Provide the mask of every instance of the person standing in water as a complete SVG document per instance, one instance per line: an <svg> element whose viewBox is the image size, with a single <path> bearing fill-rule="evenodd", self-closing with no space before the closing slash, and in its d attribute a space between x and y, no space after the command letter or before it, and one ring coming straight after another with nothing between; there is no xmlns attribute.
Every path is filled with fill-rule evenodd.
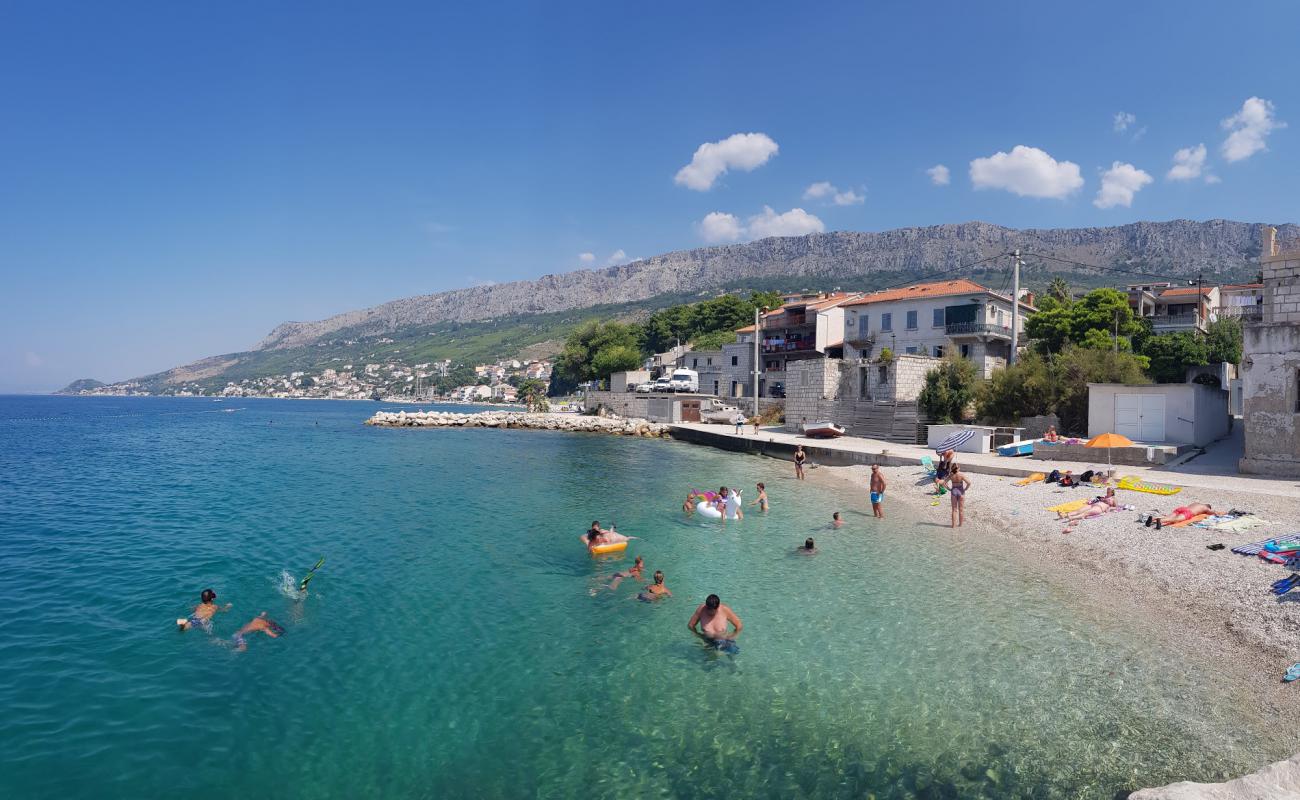
<svg viewBox="0 0 1300 800"><path fill-rule="evenodd" d="M954 463L945 483L949 489L951 500L952 528L959 527L964 524L964 495L970 487L971 483Z"/></svg>
<svg viewBox="0 0 1300 800"><path fill-rule="evenodd" d="M769 503L765 488L765 484L760 482L756 484L757 498L751 505L758 505L761 512L766 513L769 509Z"/></svg>
<svg viewBox="0 0 1300 800"><path fill-rule="evenodd" d="M842 526L843 522L839 511L833 513L831 527L834 529L838 529Z"/></svg>
<svg viewBox="0 0 1300 800"><path fill-rule="evenodd" d="M796 549L796 554L805 555L812 555L818 552L813 538L809 537L802 546Z"/></svg>
<svg viewBox="0 0 1300 800"><path fill-rule="evenodd" d="M882 505L886 486L886 481L877 464L871 465L870 490L870 500L875 518L884 518Z"/></svg>
<svg viewBox="0 0 1300 800"><path fill-rule="evenodd" d="M212 620L216 613L229 610L231 606L230 602L219 608L215 603L217 596L214 590L208 588L201 591L201 601L187 618L176 619L179 630L184 631L196 626L208 633L212 633Z"/></svg>
<svg viewBox="0 0 1300 800"><path fill-rule="evenodd" d="M797 445L794 455L795 474L798 480L805 480L804 467L807 457L801 445Z"/></svg>
<svg viewBox="0 0 1300 800"><path fill-rule="evenodd" d="M743 629L743 623L730 607L722 604L718 595L711 593L695 611L688 622L688 630L721 650L735 652L735 641ZM728 632L729 625L735 628Z"/></svg>

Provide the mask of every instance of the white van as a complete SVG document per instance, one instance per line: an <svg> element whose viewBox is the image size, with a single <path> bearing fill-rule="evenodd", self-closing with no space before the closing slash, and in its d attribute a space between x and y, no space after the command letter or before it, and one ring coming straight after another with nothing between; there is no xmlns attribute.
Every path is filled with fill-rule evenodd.
<svg viewBox="0 0 1300 800"><path fill-rule="evenodd" d="M675 369L671 375L671 386L673 391L680 392L698 393L699 389L699 379L698 372L690 369Z"/></svg>

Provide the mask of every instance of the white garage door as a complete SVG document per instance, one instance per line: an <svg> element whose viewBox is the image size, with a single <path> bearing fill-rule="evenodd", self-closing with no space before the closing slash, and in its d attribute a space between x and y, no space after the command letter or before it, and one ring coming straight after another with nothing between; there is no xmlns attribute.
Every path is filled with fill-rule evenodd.
<svg viewBox="0 0 1300 800"><path fill-rule="evenodd" d="M1116 394L1115 399L1115 432L1135 441L1148 442L1162 442L1165 436L1165 396L1156 394Z"/></svg>

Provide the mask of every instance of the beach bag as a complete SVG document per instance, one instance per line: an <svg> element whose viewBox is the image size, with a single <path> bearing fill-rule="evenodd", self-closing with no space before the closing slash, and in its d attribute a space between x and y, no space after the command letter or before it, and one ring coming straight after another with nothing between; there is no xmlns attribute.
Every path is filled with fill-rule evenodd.
<svg viewBox="0 0 1300 800"><path fill-rule="evenodd" d="M1089 470L1082 473L1079 477L1079 482L1084 483L1091 482L1094 475L1094 471Z"/></svg>
<svg viewBox="0 0 1300 800"><path fill-rule="evenodd" d="M1060 482L1061 474L1059 470L1053 469L1048 476L1045 481L1047 483L1056 483Z"/></svg>

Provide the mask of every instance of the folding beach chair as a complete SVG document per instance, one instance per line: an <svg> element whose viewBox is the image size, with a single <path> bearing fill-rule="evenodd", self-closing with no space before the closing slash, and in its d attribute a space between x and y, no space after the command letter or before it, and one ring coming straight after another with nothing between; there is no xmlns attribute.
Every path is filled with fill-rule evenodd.
<svg viewBox="0 0 1300 800"><path fill-rule="evenodd" d="M920 458L921 465L927 472L929 477L934 477L936 473L934 464L931 456L925 455Z"/></svg>

